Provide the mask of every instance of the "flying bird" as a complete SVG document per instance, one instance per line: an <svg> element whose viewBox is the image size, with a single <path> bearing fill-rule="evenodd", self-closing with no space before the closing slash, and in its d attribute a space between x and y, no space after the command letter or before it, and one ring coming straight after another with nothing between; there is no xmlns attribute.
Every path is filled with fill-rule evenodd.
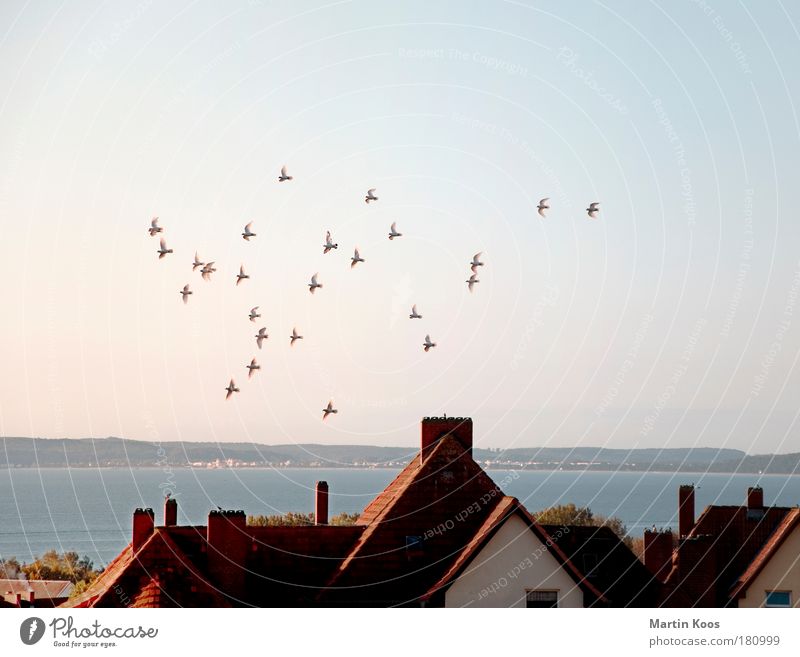
<svg viewBox="0 0 800 657"><path fill-rule="evenodd" d="M261 368L257 363L256 359L254 358L253 358L250 363L250 364L246 366L249 371L248 374L248 379L252 377L253 373Z"/></svg>
<svg viewBox="0 0 800 657"><path fill-rule="evenodd" d="M592 202L586 210L589 217L595 219L599 211L599 207L600 203L598 202Z"/></svg>
<svg viewBox="0 0 800 657"><path fill-rule="evenodd" d="M375 201L379 200L377 196L375 196L375 194L376 188L372 188L368 190L368 191L365 198L365 201L368 205L371 201Z"/></svg>
<svg viewBox="0 0 800 657"><path fill-rule="evenodd" d="M201 275L204 280L210 280L211 274L217 271L213 266L216 262L212 261L205 264L201 270Z"/></svg>
<svg viewBox="0 0 800 657"><path fill-rule="evenodd" d="M252 308L249 314L249 318L251 322L255 322L256 319L261 317L261 315L257 312L259 308L259 306L257 306Z"/></svg>
<svg viewBox="0 0 800 657"><path fill-rule="evenodd" d="M251 227L253 223L254 222L250 222L244 227L244 231L242 234L243 239L247 241L249 241L250 237L255 237L256 235L255 233L251 232Z"/></svg>
<svg viewBox="0 0 800 657"><path fill-rule="evenodd" d="M268 339L268 336L266 327L262 327L255 336L258 348L261 349L263 340Z"/></svg>
<svg viewBox="0 0 800 657"><path fill-rule="evenodd" d="M396 226L396 222L394 222L391 226L389 235L389 239L392 240L396 237L398 237L402 236L402 233L397 232Z"/></svg>
<svg viewBox="0 0 800 657"><path fill-rule="evenodd" d="M196 271L197 267L201 267L205 265L205 263L201 262L199 259L198 253L196 251L195 253L192 271Z"/></svg>
<svg viewBox="0 0 800 657"><path fill-rule="evenodd" d="M470 264L472 272L474 273L477 271L477 267L481 267L484 266L484 263L479 261L479 259L483 252L479 252L473 256L473 258Z"/></svg>
<svg viewBox="0 0 800 657"><path fill-rule="evenodd" d="M295 327L293 330L291 337L290 335L290 345L293 346L296 340L303 339L303 336L298 334Z"/></svg>
<svg viewBox="0 0 800 657"><path fill-rule="evenodd" d="M361 257L360 256L358 247L357 246L354 250L354 255L351 259L351 268L353 268L360 262L365 262L365 260Z"/></svg>
<svg viewBox="0 0 800 657"><path fill-rule="evenodd" d="M323 286L322 284L317 282L318 273L315 273L311 278L311 283L308 284L309 290L313 294L317 288L322 288Z"/></svg>
<svg viewBox="0 0 800 657"><path fill-rule="evenodd" d="M423 345L425 353L426 352L427 352L432 348L438 345L435 344L437 343L432 342L429 335L425 335L425 341Z"/></svg>
<svg viewBox="0 0 800 657"><path fill-rule="evenodd" d="M549 197L540 200L537 208L538 212L541 217L546 218L546 213L545 211L550 209L549 201Z"/></svg>
<svg viewBox="0 0 800 657"><path fill-rule="evenodd" d="M186 284L181 291L178 292L182 295L183 304L184 303L185 305L188 301L188 296L194 293L190 290L190 285Z"/></svg>
<svg viewBox="0 0 800 657"><path fill-rule="evenodd" d="M326 235L326 241L324 245L324 249L323 253L326 254L332 249L338 249L338 243L333 243L332 241L331 232L327 230Z"/></svg>
<svg viewBox="0 0 800 657"><path fill-rule="evenodd" d="M165 258L165 255L173 253L172 249L167 248L164 238L160 238L160 248L157 252L159 253L159 259Z"/></svg>
<svg viewBox="0 0 800 657"><path fill-rule="evenodd" d="M333 408L333 404L332 400L330 400L327 405L327 406L323 411L323 420L327 419L328 415L333 413L334 414L338 413L338 410Z"/></svg>
<svg viewBox="0 0 800 657"><path fill-rule="evenodd" d="M417 312L417 307L415 303L412 307L411 313L409 316L410 319L413 319L422 318L422 315Z"/></svg>
<svg viewBox="0 0 800 657"><path fill-rule="evenodd" d="M241 391L239 389L235 384L234 379L231 379L229 384L226 388L227 392L226 396L226 400L230 398L233 393L237 393Z"/></svg>
<svg viewBox="0 0 800 657"><path fill-rule="evenodd" d="M288 176L286 164L281 169L280 176L279 174L278 181L281 182L286 181L290 181L294 178L293 177L289 175Z"/></svg>
<svg viewBox="0 0 800 657"><path fill-rule="evenodd" d="M464 281L468 284L469 291L472 292L473 290L473 286L478 283L480 282L476 274L473 273L468 280Z"/></svg>
<svg viewBox="0 0 800 657"><path fill-rule="evenodd" d="M246 274L244 270L243 265L240 265L240 271L237 275L236 285L238 286L241 281L250 278L250 276Z"/></svg>
<svg viewBox="0 0 800 657"><path fill-rule="evenodd" d="M154 236L158 233L163 232L163 228L158 225L159 217L153 217L151 222L151 226L148 230L150 237Z"/></svg>

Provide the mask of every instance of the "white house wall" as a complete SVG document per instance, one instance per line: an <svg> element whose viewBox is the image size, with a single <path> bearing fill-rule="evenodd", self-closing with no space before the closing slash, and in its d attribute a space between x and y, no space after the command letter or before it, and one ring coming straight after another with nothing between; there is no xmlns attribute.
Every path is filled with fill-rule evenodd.
<svg viewBox="0 0 800 657"><path fill-rule="evenodd" d="M533 533L525 522L513 514L499 529L488 543L473 559L461 575L446 592L445 603L446 607L526 607L526 589L558 590L558 607L583 607L583 592L547 548Z"/></svg>

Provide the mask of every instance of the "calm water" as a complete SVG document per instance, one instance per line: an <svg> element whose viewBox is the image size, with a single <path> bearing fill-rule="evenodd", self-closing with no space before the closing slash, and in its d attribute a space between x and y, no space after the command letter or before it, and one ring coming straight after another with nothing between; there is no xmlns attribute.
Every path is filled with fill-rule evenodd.
<svg viewBox="0 0 800 657"><path fill-rule="evenodd" d="M157 524L162 522L163 491L170 486L179 504L179 524L206 524L208 511L216 507L244 509L248 514L272 514L290 511L312 512L315 480L326 479L331 488L330 513L358 512L397 475L395 470L321 469L262 469L176 470L170 474L158 469L26 469L0 470L0 557L16 556L27 561L48 549L73 550L90 556L98 566L107 563L129 542L132 510L138 506L155 508ZM634 536L651 526L674 526L678 484L695 482L697 514L708 504L742 504L747 486L763 485L766 504L793 505L800 503L800 476L700 474L508 471L492 470L489 475L509 494L520 498L532 512L559 502L588 506L597 513L620 516Z"/></svg>

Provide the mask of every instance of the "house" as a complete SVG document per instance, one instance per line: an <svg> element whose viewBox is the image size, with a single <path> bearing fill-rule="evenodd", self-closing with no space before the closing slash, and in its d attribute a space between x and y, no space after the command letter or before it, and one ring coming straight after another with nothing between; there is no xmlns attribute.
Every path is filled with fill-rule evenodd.
<svg viewBox="0 0 800 657"><path fill-rule="evenodd" d="M659 583L616 533L608 527L578 526L563 527L553 526L544 526L544 528L566 555L586 576L595 587L602 591L612 607L656 607L660 590Z"/></svg>
<svg viewBox="0 0 800 657"><path fill-rule="evenodd" d="M415 606L570 607L648 605L654 603L656 579L610 531L597 528L542 527L517 499L506 495L472 458L472 422L470 418L423 418L419 452L382 493L369 504L353 526L328 526L328 486L324 481L316 484L315 525L295 527L248 527L244 511L211 511L207 526L177 526L177 501L166 500L163 525L156 526L152 509L137 509L133 516L132 541L84 593L69 601L65 606L159 607L172 606Z"/></svg>
<svg viewBox="0 0 800 657"><path fill-rule="evenodd" d="M74 588L74 584L70 581L56 580L0 579L0 607L56 607L67 601Z"/></svg>
<svg viewBox="0 0 800 657"><path fill-rule="evenodd" d="M800 607L800 508L765 506L761 487L748 488L745 506L709 506L695 521L694 486L681 486L679 490L678 529L677 544L671 532L644 532L644 561L649 571L663 583L660 605L671 607Z"/></svg>

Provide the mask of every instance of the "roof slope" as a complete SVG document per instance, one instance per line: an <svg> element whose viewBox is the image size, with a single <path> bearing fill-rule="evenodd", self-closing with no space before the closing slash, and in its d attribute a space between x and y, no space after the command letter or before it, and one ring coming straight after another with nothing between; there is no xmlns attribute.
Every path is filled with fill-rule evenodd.
<svg viewBox="0 0 800 657"><path fill-rule="evenodd" d="M800 524L800 508L792 508L786 515L746 569L734 584L731 594L731 598L738 599L745 596L748 588L760 573L769 561L777 552L786 539Z"/></svg>
<svg viewBox="0 0 800 657"><path fill-rule="evenodd" d="M0 579L0 596L8 595L15 596L20 593L24 598L29 592L33 592L36 600L67 598L73 590L74 585L71 581L65 580L38 580Z"/></svg>
<svg viewBox="0 0 800 657"><path fill-rule="evenodd" d="M318 593L342 562L364 530L364 526L311 526L291 527L248 527L253 541L247 562L247 572L245 584L246 602L261 607L279 607L302 606L313 604Z"/></svg>
<svg viewBox="0 0 800 657"><path fill-rule="evenodd" d="M535 519L515 497L503 496L493 510L487 516L470 541L466 544L445 573L425 594L425 599L437 599L440 604L444 602L442 596L453 582L467 569L503 524L513 515L518 515L526 522L531 530L544 545L550 544L547 549L573 580L584 591L585 603L606 605L607 601L601 592L584 575L552 537L545 527L538 524Z"/></svg>
<svg viewBox="0 0 800 657"><path fill-rule="evenodd" d="M244 562L232 565L243 577L239 580L222 580L212 575L209 566L205 527L183 526L155 527L153 533L134 555L130 544L82 594L64 603L65 607L185 607L274 606L287 607L311 603L362 532L364 527L313 526L301 527L247 527L245 540L247 545Z"/></svg>
<svg viewBox="0 0 800 657"><path fill-rule="evenodd" d="M67 607L225 607L230 606L225 598L208 580L184 553L170 536L169 528L158 527L135 554L130 545L122 552L84 593L61 606Z"/></svg>
<svg viewBox="0 0 800 657"><path fill-rule="evenodd" d="M417 603L458 557L503 497L502 492L453 435L444 435L422 461L418 454L395 479L365 510L357 522L366 526L360 538L331 578L319 599L328 604L393 605Z"/></svg>
<svg viewBox="0 0 800 657"><path fill-rule="evenodd" d="M658 584L644 565L612 529L606 526L573 526L546 525L542 527L550 536L553 543L559 547L570 561L607 600L611 607L652 607L656 605Z"/></svg>
<svg viewBox="0 0 800 657"><path fill-rule="evenodd" d="M752 509L745 506L709 506L703 512L688 535L681 540L676 550L677 559L666 580L664 606L681 606L674 592L680 592L683 599L691 600L691 606L702 607L725 607L731 603L730 592L792 509L788 507L767 507Z"/></svg>

